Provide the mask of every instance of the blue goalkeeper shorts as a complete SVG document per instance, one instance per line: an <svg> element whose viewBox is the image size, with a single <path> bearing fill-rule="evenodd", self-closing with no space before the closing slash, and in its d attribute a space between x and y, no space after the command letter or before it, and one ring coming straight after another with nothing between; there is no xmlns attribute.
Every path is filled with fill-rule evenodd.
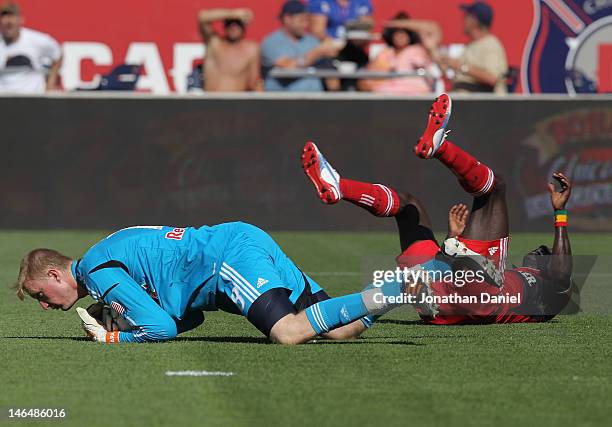
<svg viewBox="0 0 612 427"><path fill-rule="evenodd" d="M262 230L252 225L244 223L237 223L234 234L228 243L222 263L219 267L219 279L217 283L216 305L220 309L245 316L266 335L276 321L288 314L298 312L319 301L330 298L320 286L293 263L270 236Z"/></svg>

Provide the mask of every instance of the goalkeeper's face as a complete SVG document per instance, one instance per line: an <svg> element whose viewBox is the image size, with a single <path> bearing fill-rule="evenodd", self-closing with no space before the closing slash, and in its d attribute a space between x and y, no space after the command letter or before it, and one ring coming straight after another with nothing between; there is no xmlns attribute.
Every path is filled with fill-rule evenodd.
<svg viewBox="0 0 612 427"><path fill-rule="evenodd" d="M38 280L33 280L28 283L28 293L39 302L40 306L45 310L52 309L59 309L66 311L70 309L80 297L77 289L77 285L72 276L61 271L52 269L48 271L47 275L43 278Z"/></svg>

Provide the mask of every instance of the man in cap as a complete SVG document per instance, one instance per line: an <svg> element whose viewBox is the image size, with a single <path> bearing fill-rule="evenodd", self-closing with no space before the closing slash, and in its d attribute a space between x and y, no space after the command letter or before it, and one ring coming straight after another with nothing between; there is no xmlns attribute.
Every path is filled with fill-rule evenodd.
<svg viewBox="0 0 612 427"><path fill-rule="evenodd" d="M60 46L57 41L47 34L23 27L23 19L20 9L16 3L10 2L4 2L0 8L0 29L2 36L0 43L0 92L9 93L43 93L47 90L57 89L59 82L59 72L62 54Z"/></svg>
<svg viewBox="0 0 612 427"><path fill-rule="evenodd" d="M464 32L470 40L461 56L457 58L452 58L445 56L437 56L436 60L443 70L452 69L455 73L453 80L453 90L471 92L494 92L500 94L506 93L505 77L508 67L505 50L498 38L490 32L493 19L493 9L486 3L479 0L469 5L462 5L461 8L464 12Z"/></svg>
<svg viewBox="0 0 612 427"><path fill-rule="evenodd" d="M251 9L211 9L200 11L199 16L200 31L206 47L206 54L204 70L204 91L256 91L261 89L259 54L259 47L256 42L245 39L246 26L254 18ZM223 21L224 33L221 37L213 28L213 22Z"/></svg>
<svg viewBox="0 0 612 427"><path fill-rule="evenodd" d="M307 33L309 22L309 17L304 4L296 0L290 0L285 2L281 9L279 16L281 28L268 35L262 43L262 64L266 70L274 67L283 68L304 68L313 66L322 59L335 57L339 50L337 45L331 40L326 40L322 43L315 37ZM304 92L323 91L323 86L320 79L311 77L295 79L277 79L267 76L264 85L266 91L293 91Z"/></svg>

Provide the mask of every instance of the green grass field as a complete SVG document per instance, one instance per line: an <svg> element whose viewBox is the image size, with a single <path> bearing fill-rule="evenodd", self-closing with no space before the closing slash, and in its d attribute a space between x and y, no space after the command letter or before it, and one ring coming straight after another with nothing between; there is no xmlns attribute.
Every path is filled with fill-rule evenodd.
<svg viewBox="0 0 612 427"><path fill-rule="evenodd" d="M76 312L43 312L32 299L21 304L6 285L0 292L0 344L2 351L0 407L6 417L7 408L28 407L66 408L69 417L63 421L47 422L85 426L145 425L200 426L231 425L492 425L608 425L612 416L612 315L597 314L561 316L546 324L437 327L421 325L409 307L392 312L358 340L338 343L321 341L291 348L270 344L244 318L219 312L209 313L203 326L169 343L107 346L83 340ZM275 238L291 257L333 295L357 291L363 286L360 271L365 254L395 255L398 245L392 233L274 233ZM0 232L0 282L8 284L15 280L21 255L34 247L54 247L76 257L107 232ZM572 235L575 254L612 255L612 235ZM550 243L551 235L512 235L511 254L522 254L540 243ZM229 371L236 373L230 377L168 377L164 372L184 370ZM26 425L25 421L9 422L5 424Z"/></svg>

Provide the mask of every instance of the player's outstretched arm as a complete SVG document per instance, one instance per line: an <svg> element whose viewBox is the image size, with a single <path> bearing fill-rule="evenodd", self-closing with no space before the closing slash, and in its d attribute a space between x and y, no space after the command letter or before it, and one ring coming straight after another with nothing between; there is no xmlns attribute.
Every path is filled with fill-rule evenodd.
<svg viewBox="0 0 612 427"><path fill-rule="evenodd" d="M569 283L571 276L573 267L571 247L567 229L567 214L566 205L571 195L571 182L564 174L557 172L553 174L553 179L561 186L558 192L553 183L547 184L551 199L551 203L555 211L555 236L552 251L552 256L549 262L547 272L547 276L556 283L565 287Z"/></svg>

